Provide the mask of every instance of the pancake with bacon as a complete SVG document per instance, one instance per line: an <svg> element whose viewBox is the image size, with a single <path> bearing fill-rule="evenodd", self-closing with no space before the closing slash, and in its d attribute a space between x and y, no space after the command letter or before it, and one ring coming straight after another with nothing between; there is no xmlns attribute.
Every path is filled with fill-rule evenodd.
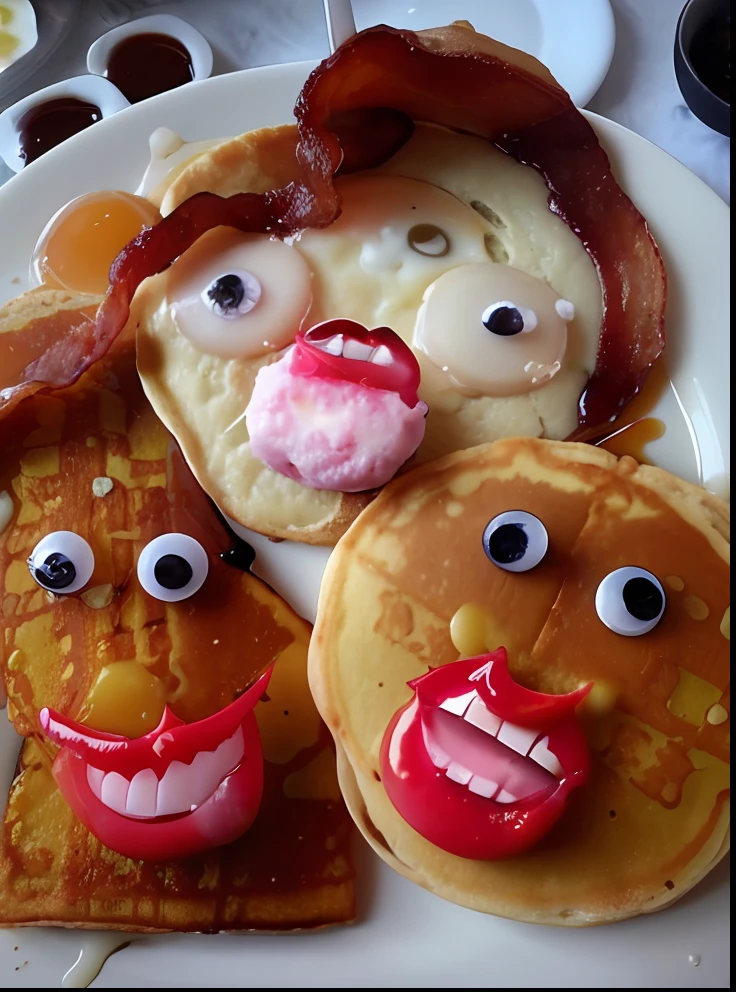
<svg viewBox="0 0 736 992"><path fill-rule="evenodd" d="M729 847L730 575L730 512L725 502L664 472L586 445L512 438L469 450L416 469L387 486L339 543L327 566L310 653L310 682L318 707L337 740L341 785L354 819L375 851L400 873L445 898L484 912L536 923L578 926L614 921L661 909L682 896L717 864Z"/></svg>
<svg viewBox="0 0 736 992"><path fill-rule="evenodd" d="M274 592L249 572L253 551L228 531L140 390L132 336L122 335L105 358L68 389L25 398L1 421L0 510L0 578L3 637L0 660L12 725L27 738L5 812L0 845L0 925L51 925L139 931L266 931L302 929L349 921L354 917L353 873L349 858L349 820L337 787L332 742L311 701L305 674L309 628ZM15 300L0 332L23 341L23 312L33 319L43 304L61 314L60 335L72 300L42 291Z"/></svg>
<svg viewBox="0 0 736 992"><path fill-rule="evenodd" d="M186 225L207 196L217 195L223 226L243 229L225 205L255 194L273 199L285 224L297 195L301 203L330 202L339 216L311 216L296 239L274 244L275 224L262 234L210 229L160 274L139 287L131 313L138 332L139 369L151 403L178 440L198 480L230 517L267 535L318 544L332 544L374 495L376 482L339 485L293 465L293 447L273 436L273 425L294 419L289 408L272 413L269 442L278 454L264 460L265 444L251 440L250 399L267 378L261 369L283 359L298 332L308 335L326 321L350 318L370 329L386 325L411 346L422 370L418 396L429 407L424 438L408 465L503 436L567 437L580 427L595 430L631 398L663 345L664 273L657 249L641 216L617 185L592 130L542 65L522 54L458 26L416 36L382 29L361 33L310 78L297 107L298 124L248 133L203 154L172 180L161 210ZM361 365L377 358L336 331L327 343L344 362L344 377L362 382ZM326 413L294 400L303 430L324 445ZM224 279L253 299L218 313ZM493 306L511 308L520 318L515 330L492 329ZM315 175L313 163L330 158L340 168L338 177ZM392 54L390 99L383 87L389 50ZM616 226L600 220L616 212ZM344 451L342 435L333 444Z"/></svg>
<svg viewBox="0 0 736 992"><path fill-rule="evenodd" d="M44 320L34 322L33 339L47 342L34 363L16 370L0 396L0 407L11 407L33 392L70 384L104 355L128 321L132 299L145 280L172 267L172 278L192 273L216 245L207 280L184 278L176 305L178 335L169 335L160 280L150 298L164 333L140 335L140 367L153 405L176 435L198 479L226 513L268 535L330 545L375 492L374 471L359 471L361 438L366 437L375 468L378 447L384 448L386 475L400 468L420 423L400 436L388 411L396 402L390 358L385 373L362 376L359 362L380 366L385 352L365 344L375 332L391 333L402 365L422 364L420 388L431 392L422 458L511 432L561 436L573 425L571 395L584 384L577 410L577 439L597 438L641 387L664 346L665 269L645 221L617 184L593 131L546 69L529 56L479 35L463 24L418 34L381 27L360 33L314 71L304 86L295 110L299 138L293 171L293 138L271 134L255 162L242 164L244 145L229 146L217 160L234 174L218 187L231 196L197 191L127 246L112 267L110 288L93 321L83 321L61 341L45 335ZM526 272L514 228L525 229L512 202L487 196L476 200L473 180L479 149L508 166L531 165L530 182L543 180L550 198ZM330 356L318 362L310 355L315 380L306 391L299 371L262 379L258 411L274 408L285 424L298 421L304 395L321 393L302 423L306 444L296 446L266 422L259 446L261 462L249 457L248 401L260 366L285 353L303 321L305 343ZM325 327L311 307L314 272L340 270L361 245L369 251L361 260L368 307L357 338ZM574 232L597 269L602 307L594 369L583 356L585 332L596 305L563 296L555 281L572 276L563 263L553 278L545 247L566 232L558 217ZM391 197L365 219L373 234L344 252L335 234L362 200L363 184L379 182L400 197L404 214L415 204L428 218L384 239L380 223ZM396 288L397 244L422 271L426 293L417 312L416 292L405 300L404 329L375 328L375 284ZM429 124L433 140L450 142L445 170L430 157L415 178L402 174ZM348 408L356 428L347 439L329 412L335 378L354 386ZM391 430L379 447L360 411L370 387L386 399L382 420ZM356 304L347 279L328 278L324 286L338 311ZM590 281L590 262L576 243L580 262L573 288ZM449 325L462 331L463 347L456 349L445 331ZM411 350L401 339L416 316ZM448 272L445 255L462 248ZM407 182L423 201L404 195ZM465 137L460 165L455 143ZM542 403L560 390L561 403ZM305 451L309 464L293 464ZM248 269L257 254L258 275ZM422 412L420 397L410 413Z"/></svg>

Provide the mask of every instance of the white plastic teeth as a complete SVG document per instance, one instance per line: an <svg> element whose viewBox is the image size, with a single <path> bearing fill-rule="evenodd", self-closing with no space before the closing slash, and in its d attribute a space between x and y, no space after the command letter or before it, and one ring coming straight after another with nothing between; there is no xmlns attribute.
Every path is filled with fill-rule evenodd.
<svg viewBox="0 0 736 992"><path fill-rule="evenodd" d="M456 697L450 697L440 704L440 708L460 718L489 735L520 755L527 757L559 779L564 771L556 755L549 748L549 736L540 739L539 731L523 727L501 719L489 710L476 691L471 691ZM448 777L461 784L467 784L470 791L501 803L514 802L521 798L504 789L499 790L499 784L475 775L456 762L433 742L429 748L430 757L436 768L447 771Z"/></svg>
<svg viewBox="0 0 736 992"><path fill-rule="evenodd" d="M392 364L393 360L390 350L384 344L375 347L351 338L345 339L341 333L326 339L310 342L317 348L333 356L341 356L351 360L369 362L387 367Z"/></svg>
<svg viewBox="0 0 736 992"><path fill-rule="evenodd" d="M117 772L106 772L88 764L87 779L93 794L107 806L119 814L135 818L151 818L186 813L206 802L214 793L224 778L236 768L242 759L244 751L243 731L239 726L234 734L218 746L216 751L200 751L191 763L172 761L160 782L152 769L145 768L135 774L130 780Z"/></svg>

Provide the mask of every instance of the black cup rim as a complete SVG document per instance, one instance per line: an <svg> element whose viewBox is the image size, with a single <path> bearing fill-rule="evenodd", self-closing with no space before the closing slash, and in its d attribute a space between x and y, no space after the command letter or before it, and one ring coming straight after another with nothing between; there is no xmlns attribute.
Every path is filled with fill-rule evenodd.
<svg viewBox="0 0 736 992"><path fill-rule="evenodd" d="M704 83L695 69L692 63L687 47L684 43L682 35L684 21L686 16L691 8L699 0L687 0L680 13L677 24L676 33L677 46L679 54L692 77L702 91L703 95L712 100L720 107L726 109L730 112L730 101L725 101L720 97Z"/></svg>

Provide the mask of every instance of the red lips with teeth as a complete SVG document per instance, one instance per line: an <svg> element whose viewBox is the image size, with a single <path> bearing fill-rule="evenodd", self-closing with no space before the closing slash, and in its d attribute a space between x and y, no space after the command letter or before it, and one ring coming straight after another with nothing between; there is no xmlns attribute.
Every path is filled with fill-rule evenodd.
<svg viewBox="0 0 736 992"><path fill-rule="evenodd" d="M508 670L507 651L501 647L493 653L445 665L409 683L416 696L394 716L385 733L381 750L382 779L388 796L402 817L427 840L454 855L481 860L506 858L532 847L547 833L562 814L571 791L586 782L589 770L588 748L574 710L591 689L589 685L566 695L549 695L528 690L514 682Z"/></svg>
<svg viewBox="0 0 736 992"><path fill-rule="evenodd" d="M308 377L312 376L350 381L367 387L397 392L404 403L412 409L417 405L421 372L416 358L406 343L387 326L369 330L358 322L345 318L334 318L315 325L307 331L297 333L290 370L293 375Z"/></svg>
<svg viewBox="0 0 736 992"><path fill-rule="evenodd" d="M271 674L271 668L232 704L210 717L187 725L167 707L157 728L137 740L95 731L46 708L40 711L40 722L45 734L61 748L54 762L54 774L61 792L77 816L98 839L115 851L135 859L176 859L235 840L251 825L259 809L263 786L263 764L260 738L253 708L266 690Z"/></svg>

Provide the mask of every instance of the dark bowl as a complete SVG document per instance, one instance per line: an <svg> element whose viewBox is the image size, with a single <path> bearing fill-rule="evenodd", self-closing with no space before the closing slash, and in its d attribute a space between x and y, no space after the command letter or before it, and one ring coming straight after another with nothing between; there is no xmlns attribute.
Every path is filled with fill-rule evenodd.
<svg viewBox="0 0 736 992"><path fill-rule="evenodd" d="M715 22L726 22L727 26L724 30L730 33L730 0L688 0L681 13L677 24L674 53L675 72L681 92L690 110L706 125L724 135L730 137L730 81L728 100L724 99L711 89L701 76L706 77L706 73L716 63L711 59L704 60L693 59L694 44L702 41L703 29Z"/></svg>

